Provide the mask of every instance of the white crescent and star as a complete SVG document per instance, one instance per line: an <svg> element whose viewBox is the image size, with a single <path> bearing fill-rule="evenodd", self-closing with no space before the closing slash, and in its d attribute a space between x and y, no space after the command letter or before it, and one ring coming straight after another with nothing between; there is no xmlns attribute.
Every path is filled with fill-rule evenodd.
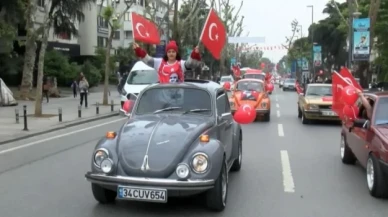
<svg viewBox="0 0 388 217"><path fill-rule="evenodd" d="M243 105L242 108L243 111L246 112L250 112L251 110L250 106L248 105ZM246 110L247 109L249 110Z"/></svg>
<svg viewBox="0 0 388 217"><path fill-rule="evenodd" d="M149 33L147 32L146 31L145 35L143 35L139 28L141 27L145 28L143 24L141 23L137 23L135 29L136 27L136 30L140 36L144 38L148 38L149 37Z"/></svg>
<svg viewBox="0 0 388 217"><path fill-rule="evenodd" d="M217 32L216 31L215 38L214 40L213 36L212 32L213 33L212 31L214 27L215 28L217 29L217 24L213 23L211 23L209 27L209 34L208 36L211 41L215 41L216 39L218 42L218 37L219 37Z"/></svg>

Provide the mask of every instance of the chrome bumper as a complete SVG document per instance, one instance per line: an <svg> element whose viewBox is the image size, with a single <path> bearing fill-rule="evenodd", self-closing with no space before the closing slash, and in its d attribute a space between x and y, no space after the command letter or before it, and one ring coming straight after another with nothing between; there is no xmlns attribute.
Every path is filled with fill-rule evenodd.
<svg viewBox="0 0 388 217"><path fill-rule="evenodd" d="M125 185L131 185L149 187L161 187L170 190L204 190L213 188L216 181L211 179L209 180L186 180L184 181L172 179L146 178L140 177L115 176L109 176L104 174L88 172L85 175L87 181L97 184L104 185L112 186Z"/></svg>

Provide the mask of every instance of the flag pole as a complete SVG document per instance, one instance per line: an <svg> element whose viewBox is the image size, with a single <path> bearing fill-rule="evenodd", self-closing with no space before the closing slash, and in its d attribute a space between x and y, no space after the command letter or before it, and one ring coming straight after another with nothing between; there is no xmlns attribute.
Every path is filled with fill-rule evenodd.
<svg viewBox="0 0 388 217"><path fill-rule="evenodd" d="M345 82L349 85L353 86L354 88L354 84L352 82L345 78L336 71L334 69L333 73L334 73L339 77Z"/></svg>
<svg viewBox="0 0 388 217"><path fill-rule="evenodd" d="M203 26L201 34L198 42L197 46L199 46L201 42L205 29L204 27L205 27L210 17L211 11L212 13L213 8L212 7L209 11L207 18L206 18L204 26Z"/></svg>

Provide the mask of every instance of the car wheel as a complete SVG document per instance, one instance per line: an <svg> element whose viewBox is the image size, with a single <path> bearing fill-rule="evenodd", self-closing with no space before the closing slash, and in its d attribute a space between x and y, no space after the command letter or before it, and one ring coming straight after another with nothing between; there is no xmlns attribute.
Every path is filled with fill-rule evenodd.
<svg viewBox="0 0 388 217"><path fill-rule="evenodd" d="M298 106L298 118L302 118L302 112L299 107L299 104Z"/></svg>
<svg viewBox="0 0 388 217"><path fill-rule="evenodd" d="M232 171L240 171L242 163L242 145L241 134L240 137L238 141L238 158L236 159L235 160L231 168Z"/></svg>
<svg viewBox="0 0 388 217"><path fill-rule="evenodd" d="M352 151L346 143L346 140L344 136L342 135L341 134L340 149L340 153L341 159L344 164L355 164L356 160L356 158L353 153Z"/></svg>
<svg viewBox="0 0 388 217"><path fill-rule="evenodd" d="M370 194L374 197L379 198L388 198L388 184L385 178L383 171L381 170L379 162L373 154L370 154L367 161L366 170L367 183Z"/></svg>
<svg viewBox="0 0 388 217"><path fill-rule="evenodd" d="M310 122L310 120L306 118L304 113L302 113L302 118L301 116L302 122L302 124L309 124Z"/></svg>
<svg viewBox="0 0 388 217"><path fill-rule="evenodd" d="M115 191L109 190L104 188L99 185L95 184L92 183L92 192L95 199L100 203L104 204L108 203L112 203L115 201L117 194Z"/></svg>
<svg viewBox="0 0 388 217"><path fill-rule="evenodd" d="M206 203L208 208L215 211L223 211L226 206L228 189L228 172L226 163L224 158L224 162L218 178L217 179L214 188L208 191L206 195Z"/></svg>

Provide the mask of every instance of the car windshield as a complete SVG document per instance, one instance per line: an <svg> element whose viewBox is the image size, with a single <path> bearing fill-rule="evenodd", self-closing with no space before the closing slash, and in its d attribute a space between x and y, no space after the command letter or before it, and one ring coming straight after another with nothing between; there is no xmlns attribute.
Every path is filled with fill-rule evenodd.
<svg viewBox="0 0 388 217"><path fill-rule="evenodd" d="M330 86L308 86L307 90L306 91L306 96L332 96L332 87Z"/></svg>
<svg viewBox="0 0 388 217"><path fill-rule="evenodd" d="M136 114L141 114L156 113L176 111L190 113L189 111L193 111L201 115L211 115L212 111L211 110L212 101L210 96L208 92L204 90L194 88L180 87L158 87L156 88L150 89L143 93L138 100L138 105L136 110Z"/></svg>
<svg viewBox="0 0 388 217"><path fill-rule="evenodd" d="M137 85L152 84L158 82L158 78L157 73L155 70L139 70L135 71L132 71L129 75L127 79L127 84L133 85Z"/></svg>
<svg viewBox="0 0 388 217"><path fill-rule="evenodd" d="M222 82L231 82L232 81L231 77L223 77L219 80Z"/></svg>
<svg viewBox="0 0 388 217"><path fill-rule="evenodd" d="M264 87L262 83L261 82L253 81L241 81L237 83L237 85L236 89L242 91L253 91L262 92L264 91Z"/></svg>
<svg viewBox="0 0 388 217"><path fill-rule="evenodd" d="M383 125L388 124L388 97L383 97L378 100L375 117L375 124L378 125Z"/></svg>
<svg viewBox="0 0 388 217"><path fill-rule="evenodd" d="M294 79L287 79L286 78L285 83L294 83L297 81Z"/></svg>
<svg viewBox="0 0 388 217"><path fill-rule="evenodd" d="M250 78L264 80L265 79L265 75L261 74L246 74L245 73L244 78Z"/></svg>

